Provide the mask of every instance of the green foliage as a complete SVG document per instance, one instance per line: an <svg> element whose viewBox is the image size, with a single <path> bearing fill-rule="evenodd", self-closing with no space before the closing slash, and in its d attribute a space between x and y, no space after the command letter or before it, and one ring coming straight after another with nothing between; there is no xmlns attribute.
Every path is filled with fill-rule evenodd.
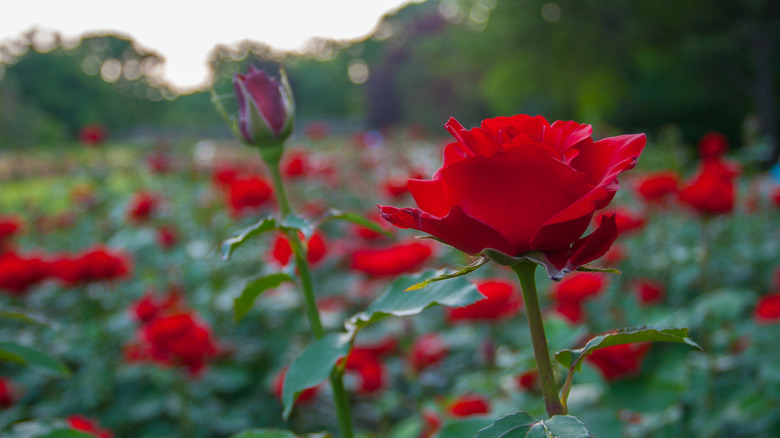
<svg viewBox="0 0 780 438"><path fill-rule="evenodd" d="M257 297L264 292L270 289L277 287L286 282L294 282L293 278L284 273L276 273L254 279L247 283L240 295L234 301L234 314L236 321L240 321L248 313Z"/></svg>
<svg viewBox="0 0 780 438"><path fill-rule="evenodd" d="M70 370L64 364L39 350L12 342L0 342L0 360L26 365L55 376L62 377L66 377L70 374Z"/></svg>
<svg viewBox="0 0 780 438"><path fill-rule="evenodd" d="M548 420L535 420L523 411L503 417L488 427L480 430L474 438L587 438L591 436L583 423L573 416L554 416Z"/></svg>

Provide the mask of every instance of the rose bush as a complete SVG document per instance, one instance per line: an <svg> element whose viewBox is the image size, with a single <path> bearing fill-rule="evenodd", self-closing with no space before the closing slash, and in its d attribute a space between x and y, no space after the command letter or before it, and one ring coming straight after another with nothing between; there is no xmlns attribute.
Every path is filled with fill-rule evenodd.
<svg viewBox="0 0 780 438"><path fill-rule="evenodd" d="M595 231L586 237L582 237L596 211L607 206L618 190L617 175L633 167L645 144L644 134L616 136L593 142L591 126L570 121L560 121L550 124L541 116L515 115L484 120L479 128L467 130L452 118L445 126L457 141L444 147L442 167L428 180L409 179L408 188L420 208L379 207L383 217L395 226L423 231L466 253L478 254L490 249L511 257L526 257L545 265L551 277L559 278L564 274L603 255L617 236L614 218L606 217Z"/></svg>

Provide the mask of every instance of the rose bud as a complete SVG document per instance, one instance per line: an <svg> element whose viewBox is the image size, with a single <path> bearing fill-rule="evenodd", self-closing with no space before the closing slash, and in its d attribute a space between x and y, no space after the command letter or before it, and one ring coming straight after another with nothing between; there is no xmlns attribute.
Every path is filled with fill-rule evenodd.
<svg viewBox="0 0 780 438"><path fill-rule="evenodd" d="M551 124L541 116L515 115L484 120L479 128L468 130L452 119L445 125L456 141L447 145L443 152L443 164L430 180L409 179L408 188L419 208L380 207L381 214L390 223L400 228L412 228L429 234L441 241L468 254L485 256L499 264L514 265L529 260L543 265L551 278L556 279L604 255L618 234L614 216L605 216L593 233L583 237L595 213L608 205L618 189L617 178L621 173L634 167L646 143L644 134L619 136L593 141L591 126L570 121L557 121Z"/></svg>
<svg viewBox="0 0 780 438"><path fill-rule="evenodd" d="M234 75L233 84L238 103L239 118L236 135L248 144L262 147L271 146L279 146L291 135L294 118L294 104L292 91L284 71L280 69L280 79L270 77L262 70L258 70L250 65L247 73Z"/></svg>

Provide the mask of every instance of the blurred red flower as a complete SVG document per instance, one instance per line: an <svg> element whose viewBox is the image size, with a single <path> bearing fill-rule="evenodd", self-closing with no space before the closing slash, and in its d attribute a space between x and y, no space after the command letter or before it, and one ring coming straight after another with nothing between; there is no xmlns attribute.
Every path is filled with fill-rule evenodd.
<svg viewBox="0 0 780 438"><path fill-rule="evenodd" d="M475 415L486 414L490 413L490 406L489 402L486 398L476 395L465 395L456 399L449 405L448 410L449 414L454 417L466 417Z"/></svg>
<svg viewBox="0 0 780 438"><path fill-rule="evenodd" d="M519 309L522 303L518 292L513 284L504 280L480 280L475 282L479 291L485 298L470 305L458 308L445 308L448 322L467 321L491 321L506 318L515 315Z"/></svg>
<svg viewBox="0 0 780 438"><path fill-rule="evenodd" d="M397 343L394 339L387 339L373 345L363 345L354 347L350 352L346 359L345 370L352 371L359 377L359 383L357 387L357 391L363 394L372 394L382 389L386 386L388 377L385 367L380 360L381 357L386 355L395 350Z"/></svg>
<svg viewBox="0 0 780 438"><path fill-rule="evenodd" d="M127 255L98 246L85 250L81 253L73 256L62 256L51 262L53 275L64 283L70 286L98 281L104 281L115 280L127 277L131 271L131 263Z"/></svg>
<svg viewBox="0 0 780 438"><path fill-rule="evenodd" d="M157 318L165 315L178 314L184 311L181 292L178 288L172 287L165 296L158 296L151 292L146 292L142 298L131 304L131 310L133 314L142 324L146 324Z"/></svg>
<svg viewBox="0 0 780 438"><path fill-rule="evenodd" d="M435 411L425 409L427 410L423 410L422 415L423 422L422 429L420 434L420 438L431 438L435 436L441 428L443 423L441 419Z"/></svg>
<svg viewBox="0 0 780 438"><path fill-rule="evenodd" d="M20 230L22 226L22 220L16 216L10 215L0 216L0 250L2 250L2 242L9 238Z"/></svg>
<svg viewBox="0 0 780 438"><path fill-rule="evenodd" d="M728 140L722 133L716 132L708 132L702 136L699 142L699 152L702 159L706 159L719 158L724 155L728 148Z"/></svg>
<svg viewBox="0 0 780 438"><path fill-rule="evenodd" d="M157 228L157 232L156 237L158 245L162 248L167 250L175 246L178 241L178 233L175 227L171 225L164 225Z"/></svg>
<svg viewBox="0 0 780 438"><path fill-rule="evenodd" d="M0 290L8 292L14 295L21 295L28 291L28 289L46 279L51 274L50 265L39 257L33 256L22 256L13 252L0 253Z"/></svg>
<svg viewBox="0 0 780 438"><path fill-rule="evenodd" d="M70 428L78 431L85 432L97 438L113 438L113 434L110 430L101 428L98 422L80 415L72 415L66 419Z"/></svg>
<svg viewBox="0 0 780 438"><path fill-rule="evenodd" d="M281 167L284 175L290 178L294 178L301 177L307 174L311 169L308 156L304 151L292 150L282 159Z"/></svg>
<svg viewBox="0 0 780 438"><path fill-rule="evenodd" d="M197 374L205 367L207 361L218 353L218 349L207 326L199 321L190 313L183 313L175 315L159 317L152 320L142 328L142 338L148 344L150 356L159 363L185 366L193 376Z"/></svg>
<svg viewBox="0 0 780 438"><path fill-rule="evenodd" d="M274 378L272 387L274 396L280 401L282 400L283 389L287 368L283 368ZM314 400L315 400L319 390L319 386L314 386L316 387L309 388L301 392L296 400L296 405L305 404Z"/></svg>
<svg viewBox="0 0 780 438"><path fill-rule="evenodd" d="M14 388L11 383L10 379L6 377L0 377L0 408L9 408L16 402L17 396L16 392Z"/></svg>
<svg viewBox="0 0 780 438"><path fill-rule="evenodd" d="M544 258L549 275L557 278L581 265L602 257L618 234L613 221L603 220L600 228L582 239L595 211L607 206L618 189L617 178L620 173L634 167L645 144L645 135L626 135L593 142L591 125L557 121L551 125L541 116L515 115L484 120L479 128L467 130L452 118L445 126L457 141L446 146L442 166L430 180L409 180L408 188L420 208L380 207L383 217L397 227L416 229L430 234L466 253L475 254L490 248L514 257L523 256L532 251L540 252L536 259Z"/></svg>
<svg viewBox="0 0 780 438"><path fill-rule="evenodd" d="M172 167L171 159L168 155L160 151L148 154L145 160L147 166L150 172L157 174L162 174L166 173L170 171Z"/></svg>
<svg viewBox="0 0 780 438"><path fill-rule="evenodd" d="M634 283L634 289L637 297L640 303L645 305L656 304L664 300L665 293L665 289L663 284L659 282L647 279L640 279Z"/></svg>
<svg viewBox="0 0 780 438"><path fill-rule="evenodd" d="M147 221L155 212L159 206L159 199L154 195L148 192L140 191L135 194L128 205L127 213L129 221L140 223Z"/></svg>
<svg viewBox="0 0 780 438"><path fill-rule="evenodd" d="M308 123L303 130L305 135L311 140L316 141L324 139L328 137L330 133L330 129L326 122L318 121Z"/></svg>
<svg viewBox="0 0 780 438"><path fill-rule="evenodd" d="M716 158L703 161L696 175L684 187L679 194L680 201L705 214L720 214L729 213L733 210L735 202L735 184L734 180L739 173L738 169L729 163Z"/></svg>
<svg viewBox="0 0 780 438"><path fill-rule="evenodd" d="M258 208L265 204L271 197L273 193L271 186L265 180L258 176L250 176L248 177L237 177L229 184L228 195L228 199L231 209L234 214L239 214L248 209L253 209Z"/></svg>
<svg viewBox="0 0 780 438"><path fill-rule="evenodd" d="M641 365L650 348L650 343L636 343L632 344L621 344L595 350L584 359L595 366L606 380L612 381L638 374L641 369Z"/></svg>
<svg viewBox="0 0 780 438"><path fill-rule="evenodd" d="M554 285L552 291L552 297L557 302L556 311L574 323L580 322L583 317L583 304L586 300L599 294L602 290L604 286L604 280L600 275L593 273L576 273Z"/></svg>
<svg viewBox="0 0 780 438"><path fill-rule="evenodd" d="M410 351L409 360L414 370L418 372L430 366L437 364L446 358L449 352L446 344L443 338L437 333L433 332L418 337L413 344Z"/></svg>
<svg viewBox="0 0 780 438"><path fill-rule="evenodd" d="M613 214L619 235L640 230L644 227L646 220L643 218L625 209L620 208L608 213L602 213L597 216L596 223L599 226L606 216Z"/></svg>
<svg viewBox="0 0 780 438"><path fill-rule="evenodd" d="M353 252L351 258L351 268L374 277L394 276L413 271L421 267L433 254L431 246L427 243L416 241L408 241L378 248L369 248L359 249Z"/></svg>
<svg viewBox="0 0 780 438"><path fill-rule="evenodd" d="M527 391L532 391L537 384L539 380L539 376L538 371L534 369L525 372L517 376L516 380L518 387L523 389Z"/></svg>
<svg viewBox="0 0 780 438"><path fill-rule="evenodd" d="M324 238L320 232L314 232L307 242L305 239L303 233L299 233L299 237L306 248L307 259L309 263L313 265L324 259L327 252ZM292 257L292 249L288 240L284 235L279 234L274 242L272 246L272 256L281 266L286 266L290 261Z"/></svg>
<svg viewBox="0 0 780 438"><path fill-rule="evenodd" d="M98 124L89 124L82 127L79 132L79 140L83 145L93 147L101 146L104 142L107 136L106 128L102 125Z"/></svg>
<svg viewBox="0 0 780 438"><path fill-rule="evenodd" d="M655 173L647 174L638 178L637 191L640 196L647 202L652 203L658 203L662 202L671 195L676 195L680 184L678 175L671 171L662 171Z"/></svg>
<svg viewBox="0 0 780 438"><path fill-rule="evenodd" d="M757 303L754 312L754 317L758 323L774 323L780 321L780 292L762 296Z"/></svg>

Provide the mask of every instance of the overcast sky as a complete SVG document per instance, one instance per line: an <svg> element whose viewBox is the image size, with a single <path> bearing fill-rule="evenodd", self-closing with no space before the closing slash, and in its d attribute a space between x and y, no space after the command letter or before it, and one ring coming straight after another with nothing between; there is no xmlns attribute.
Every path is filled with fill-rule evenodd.
<svg viewBox="0 0 780 438"><path fill-rule="evenodd" d="M193 87L207 79L206 59L209 51L217 44L231 44L247 39L265 43L275 48L291 50L302 48L310 37L323 37L335 39L352 39L364 36L372 32L383 15L413 1L405 0L224 0L215 1L145 0L122 1L100 0L0 0L0 44L9 39L14 39L34 27L44 30L57 30L65 37L76 37L84 33L110 32L133 37L139 45L162 54L166 59L165 75L171 83L179 87Z"/></svg>

